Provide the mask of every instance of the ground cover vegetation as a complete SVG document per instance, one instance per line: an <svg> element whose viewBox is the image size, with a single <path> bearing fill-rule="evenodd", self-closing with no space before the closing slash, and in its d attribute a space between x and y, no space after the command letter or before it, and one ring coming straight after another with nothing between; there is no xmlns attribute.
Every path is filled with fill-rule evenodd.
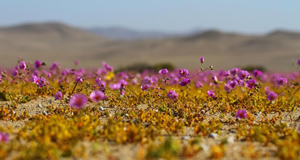
<svg viewBox="0 0 300 160"><path fill-rule="evenodd" d="M29 62L20 58L15 68L10 69L0 68L0 159L146 159L239 159L243 158L254 159L300 159L300 115L299 108L300 98L299 73L300 59L295 60L295 70L288 73L270 73L256 70L252 72L236 68L229 70L214 71L213 66L205 65L203 56L199 61L199 66L193 71L185 69L179 69L169 70L163 67L159 71L147 70L140 72L130 71L114 72L113 67L104 62L99 69L82 69L76 60L73 69L63 68L56 62L49 66L39 61Z"/></svg>

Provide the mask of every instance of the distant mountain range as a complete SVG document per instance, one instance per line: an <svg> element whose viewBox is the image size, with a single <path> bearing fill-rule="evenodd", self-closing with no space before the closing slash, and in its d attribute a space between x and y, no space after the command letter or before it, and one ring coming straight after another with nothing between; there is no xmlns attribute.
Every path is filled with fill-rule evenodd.
<svg viewBox="0 0 300 160"><path fill-rule="evenodd" d="M158 39L174 37L192 35L190 34L199 33L205 30L199 29L190 32L182 33L170 33L159 31L139 31L122 27L110 27L106 28L98 27L94 27L96 28L88 29L88 31L89 31L96 34L110 39L119 40L131 40L150 39Z"/></svg>
<svg viewBox="0 0 300 160"><path fill-rule="evenodd" d="M130 41L120 41L120 36L113 39L108 36L98 35L86 30L59 23L41 23L39 24L31 23L16 26L0 28L0 66L11 67L17 64L17 57L21 56L28 62L33 62L38 59L49 65L55 61L61 63L63 67L74 67L73 60L80 60L80 67L100 67L103 60L117 68L138 62L153 64L161 62L171 62L176 66L181 68L194 69L199 66L199 57L205 56L205 66L213 65L215 69L229 69L233 67L241 67L249 65L259 66L263 66L272 71L296 71L292 63L296 61L300 56L300 33L280 30L272 32L263 36L253 35L246 35L235 33L227 33L216 30L209 30L192 34L180 35L176 35L161 33L149 34L152 32L142 33L137 36L128 36L128 31L118 35L124 35L123 39L130 39ZM132 31L133 35L137 32Z"/></svg>

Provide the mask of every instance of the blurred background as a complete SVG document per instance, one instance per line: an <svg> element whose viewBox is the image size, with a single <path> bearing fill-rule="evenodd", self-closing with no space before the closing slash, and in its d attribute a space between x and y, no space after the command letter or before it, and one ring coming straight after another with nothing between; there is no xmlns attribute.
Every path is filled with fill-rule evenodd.
<svg viewBox="0 0 300 160"><path fill-rule="evenodd" d="M118 69L137 66L172 65L178 68L194 69L200 65L199 58L204 56L206 66L213 65L215 69L230 69L234 67L264 69L268 71L277 71L292 72L296 70L293 65L300 56L300 1L260 0L245 1L235 0L228 1L220 0L203 1L195 0L184 1L180 0L150 1L131 0L127 1L104 1L92 0L88 1L76 0L54 0L50 1L32 0L0 0L0 67L12 67L17 64L18 56L22 57L27 62L38 60L45 62L49 67L55 60L65 67L74 68L74 61L78 59L80 67L99 68L103 60Z"/></svg>

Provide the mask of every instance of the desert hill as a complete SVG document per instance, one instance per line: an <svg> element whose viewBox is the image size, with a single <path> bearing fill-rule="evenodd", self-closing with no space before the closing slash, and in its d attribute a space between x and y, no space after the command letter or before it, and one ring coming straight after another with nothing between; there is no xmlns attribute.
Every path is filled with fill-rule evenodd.
<svg viewBox="0 0 300 160"><path fill-rule="evenodd" d="M64 67L73 67L74 60L80 60L80 67L99 67L102 61L106 61L117 68L138 62L143 62L151 64L162 62L171 62L176 66L191 69L196 68L199 64L199 56L205 56L205 65L212 65L217 69L229 69L233 67L241 67L249 65L264 66L271 71L297 71L292 65L300 56L300 33L287 31L278 30L263 36L253 35L244 35L236 33L226 33L215 30L211 30L186 36L168 38L152 39L151 40L143 39L132 41L125 41L109 40L85 30L58 23L45 23L43 24L26 24L12 27L0 28L0 66L10 67L16 64L17 57L21 56L27 61L32 61L39 59L48 63L55 61L62 63Z"/></svg>

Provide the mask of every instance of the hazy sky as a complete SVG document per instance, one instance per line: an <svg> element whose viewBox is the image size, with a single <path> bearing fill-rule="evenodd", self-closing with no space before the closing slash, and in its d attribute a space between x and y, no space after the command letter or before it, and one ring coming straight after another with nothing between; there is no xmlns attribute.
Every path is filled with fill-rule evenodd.
<svg viewBox="0 0 300 160"><path fill-rule="evenodd" d="M300 31L300 0L291 0L287 1L283 0L153 0L149 1L143 0L108 0L104 1L98 0L0 0L0 26L6 26L28 22L38 22L57 21L76 26L87 28L99 26L101 27L120 26L141 30L159 30L173 32L182 32L199 28L213 28L225 31L231 31L247 33L265 33L277 29L286 29Z"/></svg>

